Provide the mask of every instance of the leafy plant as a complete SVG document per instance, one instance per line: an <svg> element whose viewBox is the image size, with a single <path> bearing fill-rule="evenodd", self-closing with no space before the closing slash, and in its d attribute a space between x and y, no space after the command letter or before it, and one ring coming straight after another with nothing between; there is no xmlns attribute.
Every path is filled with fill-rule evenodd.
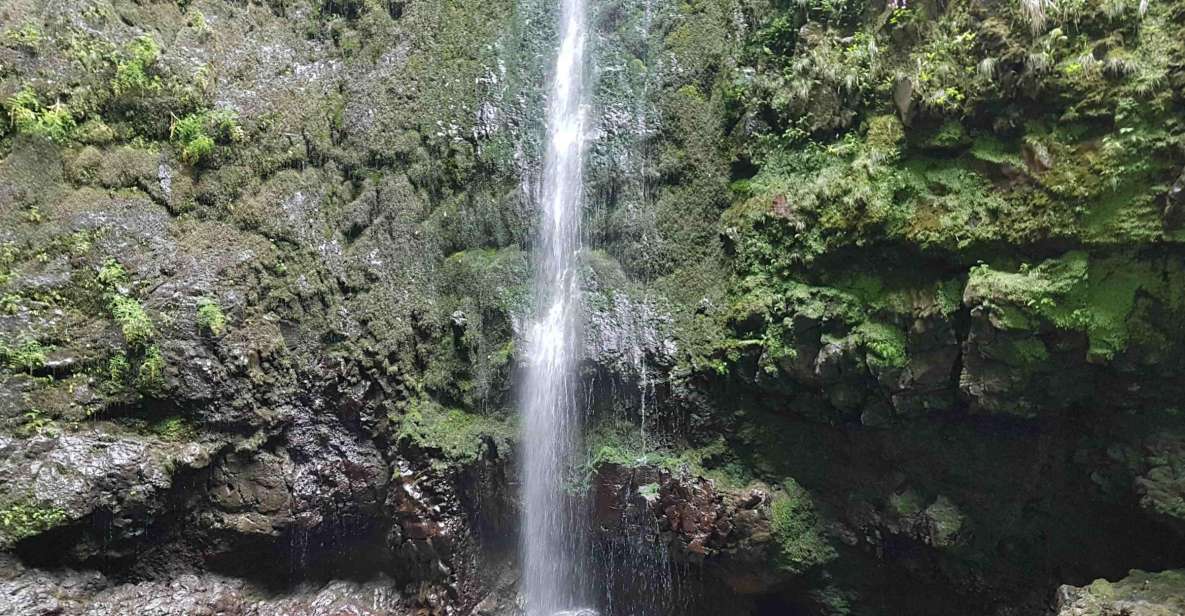
<svg viewBox="0 0 1185 616"><path fill-rule="evenodd" d="M158 389L163 382L165 363L160 351L156 345L151 345L145 349L144 354L136 376L136 384L139 389L146 392Z"/></svg>
<svg viewBox="0 0 1185 616"><path fill-rule="evenodd" d="M140 303L133 298L122 295L116 294L110 298L109 307L112 315L119 326L127 344L133 348L145 346L155 335L155 329L151 320Z"/></svg>
<svg viewBox="0 0 1185 616"><path fill-rule="evenodd" d="M207 158L212 154L217 141L228 142L242 141L245 137L243 130L238 123L237 114L229 110L218 110L191 114L174 120L170 133L171 140L181 147L181 157L184 162L194 165Z"/></svg>
<svg viewBox="0 0 1185 616"><path fill-rule="evenodd" d="M205 330L216 336L221 335L225 330L226 322L225 315L216 301L210 298L203 298L198 301L197 308L197 323L200 328Z"/></svg>
<svg viewBox="0 0 1185 616"><path fill-rule="evenodd" d="M151 425L151 431L166 441L183 441L192 438L195 432L194 427L182 417L174 416L162 420Z"/></svg>
<svg viewBox="0 0 1185 616"><path fill-rule="evenodd" d="M108 258L100 268L97 275L97 280L104 286L113 289L128 282L128 274L125 268L117 261L113 258Z"/></svg>
<svg viewBox="0 0 1185 616"><path fill-rule="evenodd" d="M826 540L822 533L819 520L809 493L792 479L788 479L784 485L786 493L776 498L771 505L771 529L778 546L774 559L780 569L797 574L802 573L813 566L826 562L836 557L836 551Z"/></svg>
<svg viewBox="0 0 1185 616"><path fill-rule="evenodd" d="M27 435L57 433L57 428L52 418L48 417L44 412L39 409L30 409L24 413L24 422L21 428L21 432Z"/></svg>
<svg viewBox="0 0 1185 616"><path fill-rule="evenodd" d="M108 359L108 378L110 382L122 384L127 381L131 372L131 366L126 354L120 353Z"/></svg>
<svg viewBox="0 0 1185 616"><path fill-rule="evenodd" d="M9 46L18 47L23 47L32 50L37 50L44 39L44 35L40 28L34 23L27 23L17 28L8 29L4 34L4 40Z"/></svg>
<svg viewBox="0 0 1185 616"><path fill-rule="evenodd" d="M12 315L17 313L19 309L21 297L19 295L11 293L7 293L0 298L0 314L5 314Z"/></svg>
<svg viewBox="0 0 1185 616"><path fill-rule="evenodd" d="M16 347L10 347L0 344L0 356L4 357L5 362L10 369L30 373L44 366L47 359L48 348L42 345L38 340L31 338L25 340Z"/></svg>
<svg viewBox="0 0 1185 616"><path fill-rule="evenodd" d="M115 76L111 82L112 90L118 95L133 93L145 93L158 91L161 86L159 76L150 76L148 70L156 61L160 52L159 46L151 36L143 35L132 41L126 50L127 58L117 64Z"/></svg>
<svg viewBox="0 0 1185 616"><path fill-rule="evenodd" d="M0 509L0 542L0 547L46 531L63 523L66 519L66 513L59 507L46 507L24 502L17 502Z"/></svg>
<svg viewBox="0 0 1185 616"><path fill-rule="evenodd" d="M59 101L48 107L42 106L35 92L31 88L27 87L7 98L4 105L9 115L11 125L17 132L35 135L57 142L67 141L76 125L74 118L67 106Z"/></svg>

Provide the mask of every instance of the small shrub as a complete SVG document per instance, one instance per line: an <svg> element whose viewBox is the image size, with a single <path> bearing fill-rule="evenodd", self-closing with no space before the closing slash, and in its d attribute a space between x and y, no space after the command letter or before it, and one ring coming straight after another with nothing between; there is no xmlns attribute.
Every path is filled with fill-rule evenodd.
<svg viewBox="0 0 1185 616"><path fill-rule="evenodd" d="M35 135L57 142L63 142L69 139L76 125L74 118L67 106L59 101L48 107L42 106L31 88L27 87L7 98L4 106L8 112L11 125L17 132Z"/></svg>
<svg viewBox="0 0 1185 616"><path fill-rule="evenodd" d="M13 47L23 47L34 51L38 49L44 39L44 35L40 28L35 24L31 23L26 23L20 27L7 30L4 35L4 40L7 45Z"/></svg>
<svg viewBox="0 0 1185 616"><path fill-rule="evenodd" d="M126 342L129 346L136 348L145 346L155 335L155 330L151 320L140 303L133 298L117 294L112 296L109 305L112 315L119 326Z"/></svg>
<svg viewBox="0 0 1185 616"><path fill-rule="evenodd" d="M773 535L779 548L775 555L775 561L779 568L790 573L799 574L816 565L829 561L836 556L835 550L824 538L820 529L820 523L809 494L791 478L785 482L786 494L774 500L771 506L771 524Z"/></svg>
<svg viewBox="0 0 1185 616"><path fill-rule="evenodd" d="M121 384L127 381L131 372L131 366L126 354L120 353L108 359L108 378L110 382Z"/></svg>
<svg viewBox="0 0 1185 616"><path fill-rule="evenodd" d="M218 110L192 114L174 120L170 133L171 138L181 149L181 157L184 162L195 165L211 155L217 142L238 142L243 140L245 136L235 113L228 110Z"/></svg>
<svg viewBox="0 0 1185 616"><path fill-rule="evenodd" d="M128 57L117 64L115 76L111 82L112 90L118 95L133 93L145 93L158 91L161 86L159 76L150 76L148 72L149 67L155 63L160 53L160 49L156 42L150 36L144 35L134 40L128 47L126 51Z"/></svg>
<svg viewBox="0 0 1185 616"><path fill-rule="evenodd" d="M66 519L65 511L56 507L45 507L27 503L14 503L0 509L0 547L46 531L63 523Z"/></svg>
<svg viewBox="0 0 1185 616"><path fill-rule="evenodd" d="M197 323L200 328L205 330L216 336L220 336L225 330L226 321L225 316L219 305L212 298L203 298L198 301L197 308Z"/></svg>
<svg viewBox="0 0 1185 616"><path fill-rule="evenodd" d="M858 327L857 332L866 351L869 362L878 367L904 367L908 362L908 356L906 350L906 341L904 333L898 328L887 324L869 321Z"/></svg>
<svg viewBox="0 0 1185 616"><path fill-rule="evenodd" d="M158 389L163 382L165 363L158 347L153 345L146 348L136 378L136 385L142 391L152 391Z"/></svg>
<svg viewBox="0 0 1185 616"><path fill-rule="evenodd" d="M128 282L128 275L126 270L119 262L110 257L100 268L96 279L105 287L113 289Z"/></svg>
<svg viewBox="0 0 1185 616"><path fill-rule="evenodd" d="M3 356L6 364L12 370L31 373L45 365L48 348L44 346L36 339L27 339L19 345L15 347L0 346L0 356Z"/></svg>
<svg viewBox="0 0 1185 616"><path fill-rule="evenodd" d="M182 160L190 164L194 164L205 158L208 158L213 151L215 143L211 138L205 135L200 135L192 141L185 144L182 151Z"/></svg>
<svg viewBox="0 0 1185 616"><path fill-rule="evenodd" d="M0 298L0 314L12 315L17 313L19 309L21 298L18 294L8 293L1 297Z"/></svg>

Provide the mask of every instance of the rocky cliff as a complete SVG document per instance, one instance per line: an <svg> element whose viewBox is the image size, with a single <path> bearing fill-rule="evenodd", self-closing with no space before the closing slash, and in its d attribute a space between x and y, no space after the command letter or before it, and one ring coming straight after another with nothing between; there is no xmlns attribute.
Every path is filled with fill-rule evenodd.
<svg viewBox="0 0 1185 616"><path fill-rule="evenodd" d="M1176 614L1185 545L1185 79L1185 4L1175 0L885 2L725 0L666 3L593 2L596 126L588 157L582 383L589 403L586 463L573 470L572 494L587 497L603 609L610 614ZM516 475L515 379L530 276L544 72L553 36L553 6L537 0L63 0L8 0L0 9L0 411L0 612L18 614L514 614Z"/></svg>

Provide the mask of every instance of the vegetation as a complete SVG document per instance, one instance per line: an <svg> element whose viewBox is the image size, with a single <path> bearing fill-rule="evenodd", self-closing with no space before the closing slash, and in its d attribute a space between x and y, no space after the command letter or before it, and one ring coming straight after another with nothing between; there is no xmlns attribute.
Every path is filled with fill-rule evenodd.
<svg viewBox="0 0 1185 616"><path fill-rule="evenodd" d="M103 286L110 289L114 289L128 284L129 278L127 271L118 261L113 258L109 258L103 264L98 271L97 276L97 281Z"/></svg>
<svg viewBox="0 0 1185 616"><path fill-rule="evenodd" d="M189 420L182 417L175 416L159 420L150 426L151 431L162 439L167 441L180 442L191 440L197 432L194 426Z"/></svg>
<svg viewBox="0 0 1185 616"><path fill-rule="evenodd" d="M613 403L590 411L587 455L570 487L603 465L646 466L711 478L729 492L798 477L773 491L770 574L811 613L845 613L910 612L890 602L965 597L997 610L1025 611L998 596L1058 574L1063 562L1085 576L1097 555L1119 554L1085 532L1081 551L1066 548L1065 511L1100 502L1141 522L1181 518L1178 431L1152 412L1180 405L1185 306L1179 246L1185 234L1173 210L1184 161L1182 2L889 3L831 0L768 3L700 0L656 5L596 3L598 77L589 109L603 110L588 158L584 307L615 327L615 294L636 296L656 323L605 341L624 347L642 339L657 405L641 434L629 378L592 356L580 368ZM320 0L296 11L286 2L244 3L205 16L187 2L125 6L116 14L102 2L48 28L5 32L5 122L0 134L0 179L12 204L0 216L18 234L0 247L0 314L15 333L0 351L7 378L22 387L6 428L34 435L105 409L118 416L100 426L163 449L201 434L211 447L241 432L280 448L286 422L249 409L304 402L308 370L333 372L342 386L368 385L361 414L368 440L446 475L516 448L512 378L529 297L535 214L519 183L536 169L545 67L531 68L550 46L548 8L479 0L425 3ZM165 362L189 348L211 353L211 372ZM828 536L836 510L852 535L841 563ZM1103 436L1128 415L1146 423L1149 436ZM259 96L243 118L213 104ZM206 400L205 373L227 386ZM389 422L371 422L375 405L386 405ZM174 408L209 407L189 420ZM1060 492L1059 477L1072 477L1075 493Z"/></svg>
<svg viewBox="0 0 1185 616"><path fill-rule="evenodd" d="M12 347L0 342L0 354L8 368L14 371L30 373L44 366L47 359L48 348L44 346L36 339L28 338Z"/></svg>
<svg viewBox="0 0 1185 616"><path fill-rule="evenodd" d="M4 32L3 39L6 45L19 48L23 48L35 51L39 49L44 39L44 34L41 29L37 24L31 22L27 22L20 26L8 29Z"/></svg>
<svg viewBox="0 0 1185 616"><path fill-rule="evenodd" d="M1090 258L1085 252L1073 251L1059 258L1046 260L1034 266L1023 264L1014 272L996 270L985 264L972 268L966 295L976 302L981 302L1004 328L1018 330L1038 330L1043 320L1062 330L1082 331L1089 336L1089 359L1106 362L1127 348L1133 334L1138 335L1145 325L1137 321L1134 310L1139 296L1154 299L1173 314L1185 314L1185 274L1177 267L1166 268L1121 258ZM1158 344L1150 340L1140 340L1145 343Z"/></svg>
<svg viewBox="0 0 1185 616"><path fill-rule="evenodd" d="M452 464L461 464L476 461L489 453L508 450L510 441L515 438L515 427L508 418L480 415L457 409L447 409L432 402L424 401L415 404L401 415L392 415L392 420L397 425L396 434L399 440L407 445L439 453L441 457L433 462L438 468L446 468Z"/></svg>
<svg viewBox="0 0 1185 616"><path fill-rule="evenodd" d="M141 392L152 393L159 389L163 382L165 363L160 351L156 345L152 345L145 348L136 376L136 385Z"/></svg>
<svg viewBox="0 0 1185 616"><path fill-rule="evenodd" d="M220 336L224 333L226 325L226 320L225 316L217 302L211 298L202 298L198 300L196 312L197 323L200 328L216 336Z"/></svg>
<svg viewBox="0 0 1185 616"><path fill-rule="evenodd" d="M45 434L56 434L58 430L57 426L52 417L39 409L34 408L27 411L23 414L23 422L18 432L25 436L29 436Z"/></svg>
<svg viewBox="0 0 1185 616"><path fill-rule="evenodd" d="M110 300L109 307L112 315L120 329L127 344L133 348L143 348L151 341L155 334L155 327L140 302L133 298L121 295L113 295Z"/></svg>
<svg viewBox="0 0 1185 616"><path fill-rule="evenodd" d="M239 126L236 113L228 110L219 110L191 114L173 121L170 131L170 139L181 148L180 156L182 160L194 166L212 155L217 142L238 142L244 139L243 129Z"/></svg>
<svg viewBox="0 0 1185 616"><path fill-rule="evenodd" d="M120 331L127 346L127 351L115 354L108 359L105 372L107 387L115 393L128 389L145 394L157 393L163 384L165 362L160 349L155 342L157 334L156 326L141 303L131 295L132 280L126 269L116 259L107 259L98 270L96 280L104 291L109 311Z"/></svg>
<svg viewBox="0 0 1185 616"><path fill-rule="evenodd" d="M27 502L20 502L10 504L0 509L0 547L9 547L13 544L28 537L44 532L65 522L66 518L65 512L61 509L56 507L45 507Z"/></svg>
<svg viewBox="0 0 1185 616"><path fill-rule="evenodd" d="M59 100L50 106L43 105L31 88L27 87L8 97L4 105L8 113L11 126L18 132L37 136L57 142L65 142L69 139L75 127L75 120L69 108Z"/></svg>
<svg viewBox="0 0 1185 616"><path fill-rule="evenodd" d="M820 521L809 494L791 478L783 483L784 492L776 496L771 505L771 528L777 545L774 560L779 568L790 573L801 574L813 567L834 559L837 555L824 536L820 527Z"/></svg>
<svg viewBox="0 0 1185 616"><path fill-rule="evenodd" d="M151 36L143 35L131 42L125 52L126 57L116 64L115 75L111 83L111 87L116 96L141 95L153 93L161 90L161 81L159 76L150 75L149 70L156 61L160 53L160 47Z"/></svg>

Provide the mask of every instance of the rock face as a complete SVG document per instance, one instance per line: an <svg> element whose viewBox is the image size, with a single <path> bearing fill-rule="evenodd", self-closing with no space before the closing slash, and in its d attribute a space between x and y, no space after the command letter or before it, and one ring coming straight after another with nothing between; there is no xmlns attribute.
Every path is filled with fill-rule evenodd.
<svg viewBox="0 0 1185 616"><path fill-rule="evenodd" d="M523 254L508 247L524 235L522 221L486 210L509 203L522 171L512 159L481 159L484 188L462 187L474 164L472 102L453 95L472 89L426 77L444 71L471 85L480 65L469 36L494 37L498 25L480 35L466 20L439 22L436 5L419 9L309 2L273 6L222 2L144 3L117 1L66 4L51 14L31 2L0 8L0 92L5 114L0 136L0 296L0 547L15 556L5 612L42 613L439 614L469 609L490 594L500 577L479 563L506 563L514 539L503 531L482 542L485 528L505 529L513 510L508 484L509 447L496 448L486 428L503 426L512 311L517 305ZM465 424L464 439L446 423L425 423L416 409L429 401L450 406L431 418ZM437 163L468 158L470 170L446 179ZM506 7L478 10L472 12L503 25L513 18ZM448 314L473 313L467 324L450 324ZM365 39L365 59L347 57ZM500 256L483 250L496 235ZM328 582L346 576L370 582Z"/></svg>
<svg viewBox="0 0 1185 616"><path fill-rule="evenodd" d="M1061 586L1057 595L1057 616L1109 616L1113 615L1152 616L1179 614L1185 611L1185 595L1182 587L1185 577L1180 571L1167 571L1153 574L1137 570L1115 583L1100 579L1084 587Z"/></svg>
<svg viewBox="0 0 1185 616"><path fill-rule="evenodd" d="M747 614L999 616L1044 613L1056 599L1063 614L1178 613L1185 538L1185 273L1183 220L1185 7L1180 0L1029 8L1027 4L710 1L687 3L596 3L584 233L581 394L587 402L586 455L572 464L572 497L588 503L590 603L604 616ZM0 613L52 614L517 614L517 450L514 384L531 297L531 253L553 3L539 0L295 0L272 2L126 0L6 1L0 9Z"/></svg>
<svg viewBox="0 0 1185 616"><path fill-rule="evenodd" d="M333 582L320 587L297 589L283 597L269 597L266 589L252 586L239 579L207 575L183 575L166 582L144 582L136 584L117 584L96 573L67 572L53 576L27 569L10 559L4 559L5 571L0 581L3 596L0 606L6 613L41 616L56 615L116 616L135 613L156 616L215 614L230 616L336 616L342 614L362 616L387 616L418 613L406 608L403 597L391 588L391 581L381 579L365 583Z"/></svg>
<svg viewBox="0 0 1185 616"><path fill-rule="evenodd" d="M772 565L771 555L777 548L772 528L771 499L765 486L751 486L746 490L718 489L714 481L649 465L633 466L611 463L597 466L591 491L593 513L590 520L598 556L608 562L607 592L625 594L627 604L643 612L678 608L694 612L753 605L754 599L790 577ZM700 569L710 582L685 580L663 571L672 565ZM646 596L633 596L639 577L648 577ZM615 597L609 596L604 599L611 605Z"/></svg>

